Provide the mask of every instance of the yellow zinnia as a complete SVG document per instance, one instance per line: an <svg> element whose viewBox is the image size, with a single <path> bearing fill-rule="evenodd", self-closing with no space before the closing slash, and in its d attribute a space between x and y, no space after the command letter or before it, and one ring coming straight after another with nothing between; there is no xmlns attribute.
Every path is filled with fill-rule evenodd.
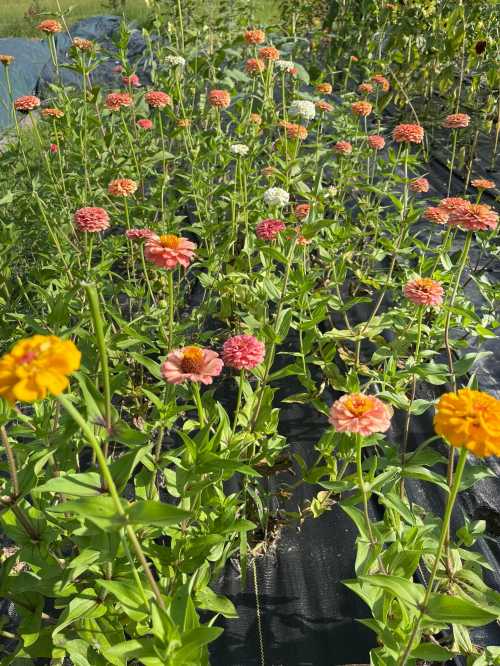
<svg viewBox="0 0 500 666"><path fill-rule="evenodd" d="M500 456L500 401L489 394L467 388L463 388L454 393L447 393L441 396L438 402L434 423L436 433L443 437L453 446L467 448L478 457L493 456Z"/></svg>
<svg viewBox="0 0 500 666"><path fill-rule="evenodd" d="M11 351L0 358L0 396L13 405L16 401L30 402L45 398L47 394L57 395L66 389L69 383L68 376L80 367L81 354L72 341L68 340L62 340L55 336L36 335L30 338L24 339L17 342Z"/></svg>

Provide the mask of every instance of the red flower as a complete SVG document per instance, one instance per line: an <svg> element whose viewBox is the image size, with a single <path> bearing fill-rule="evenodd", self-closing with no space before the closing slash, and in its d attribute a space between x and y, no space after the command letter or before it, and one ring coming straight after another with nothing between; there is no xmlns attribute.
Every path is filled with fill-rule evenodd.
<svg viewBox="0 0 500 666"><path fill-rule="evenodd" d="M151 130L153 127L153 123L150 119L144 118L142 119L137 120L137 125L142 129L147 130Z"/></svg>
<svg viewBox="0 0 500 666"><path fill-rule="evenodd" d="M283 221L278 219L266 219L259 222L256 226L256 233L257 237L263 240L271 241L276 239L281 231L285 230L285 225Z"/></svg>
<svg viewBox="0 0 500 666"><path fill-rule="evenodd" d="M140 87L140 80L137 74L131 74L130 76L126 76L122 77L122 83L125 85L133 87Z"/></svg>

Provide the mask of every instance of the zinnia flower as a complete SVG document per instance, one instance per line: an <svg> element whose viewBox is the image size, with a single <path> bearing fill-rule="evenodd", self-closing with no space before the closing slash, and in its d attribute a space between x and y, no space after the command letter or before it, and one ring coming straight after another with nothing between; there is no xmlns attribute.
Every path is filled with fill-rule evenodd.
<svg viewBox="0 0 500 666"><path fill-rule="evenodd" d="M93 42L87 39L78 37L74 37L72 42L72 46L77 49L81 51L86 52L92 50L93 46Z"/></svg>
<svg viewBox="0 0 500 666"><path fill-rule="evenodd" d="M269 218L263 220L256 225L256 236L262 240L270 241L274 240L278 237L279 233L285 229L285 224L282 220Z"/></svg>
<svg viewBox="0 0 500 666"><path fill-rule="evenodd" d="M122 77L122 83L125 85L132 87L140 87L140 80L137 74L131 74L130 76L126 76Z"/></svg>
<svg viewBox="0 0 500 666"><path fill-rule="evenodd" d="M369 115L372 111L373 106L369 102L363 101L359 101L351 104L351 111L356 115L361 117L365 117Z"/></svg>
<svg viewBox="0 0 500 666"><path fill-rule="evenodd" d="M329 422L339 432L357 433L366 436L379 432L380 433L389 430L393 413L393 409L374 396L357 393L346 395L335 401L330 409Z"/></svg>
<svg viewBox="0 0 500 666"><path fill-rule="evenodd" d="M177 120L177 127L184 129L185 129L191 126L191 120L187 118L181 118Z"/></svg>
<svg viewBox="0 0 500 666"><path fill-rule="evenodd" d="M409 188L412 192L419 193L425 193L429 191L430 185L428 180L424 177L420 177L415 179L410 182Z"/></svg>
<svg viewBox="0 0 500 666"><path fill-rule="evenodd" d="M255 45L263 43L265 39L265 31L258 29L247 30L244 34L244 39L247 44Z"/></svg>
<svg viewBox="0 0 500 666"><path fill-rule="evenodd" d="M212 383L214 377L220 375L224 363L214 351L193 346L188 346L183 348L170 352L161 367L161 371L164 378L168 383L175 384L179 384L187 381L200 382L207 385Z"/></svg>
<svg viewBox="0 0 500 666"><path fill-rule="evenodd" d="M285 131L286 135L292 139L306 140L308 133L307 128L298 124L285 121L280 121L280 125Z"/></svg>
<svg viewBox="0 0 500 666"><path fill-rule="evenodd" d="M226 108L230 105L231 99L230 94L225 90L213 89L208 94L208 102L212 107L219 108Z"/></svg>
<svg viewBox="0 0 500 666"><path fill-rule="evenodd" d="M347 155L351 153L352 153L352 145L349 141L341 140L336 143L334 147L335 152L336 152L343 155Z"/></svg>
<svg viewBox="0 0 500 666"><path fill-rule="evenodd" d="M5 66L9 66L15 60L14 56L6 54L0 54L0 63L1 63Z"/></svg>
<svg viewBox="0 0 500 666"><path fill-rule="evenodd" d="M36 335L30 338L24 339L17 342L9 353L0 358L0 395L12 405L17 401L30 402L45 398L47 394L58 395L68 387L68 376L80 367L81 354L72 341L64 340L52 335Z"/></svg>
<svg viewBox="0 0 500 666"><path fill-rule="evenodd" d="M476 188L481 190L490 189L494 189L495 187L495 182L487 179L481 179L475 179L471 181L472 186Z"/></svg>
<svg viewBox="0 0 500 666"><path fill-rule="evenodd" d="M151 130L153 127L153 123L150 119L146 118L142 118L142 119L137 120L137 125L142 129L147 130Z"/></svg>
<svg viewBox="0 0 500 666"><path fill-rule="evenodd" d="M374 150L380 150L384 148L385 144L385 140L383 136L379 135L370 135L367 140L368 142L369 147L373 149Z"/></svg>
<svg viewBox="0 0 500 666"><path fill-rule="evenodd" d="M265 203L269 206L275 206L282 207L286 206L289 202L289 196L288 192L281 188L277 187L273 187L266 190L263 197Z"/></svg>
<svg viewBox="0 0 500 666"><path fill-rule="evenodd" d="M51 143L49 149L51 153L52 154L56 154L59 150L59 148L57 144L53 143Z"/></svg>
<svg viewBox="0 0 500 666"><path fill-rule="evenodd" d="M439 203L439 207L445 210L450 213L455 212L463 207L468 205L469 203L468 201L460 197L449 197L442 199Z"/></svg>
<svg viewBox="0 0 500 666"><path fill-rule="evenodd" d="M55 108L44 108L46 109L42 109L41 114L42 117L47 119L48 118L53 118L57 119L61 118L65 115L63 110Z"/></svg>
<svg viewBox="0 0 500 666"><path fill-rule="evenodd" d="M232 154L241 156L245 156L247 155L249 151L249 147L247 145L243 144L234 144L230 146L230 150Z"/></svg>
<svg viewBox="0 0 500 666"><path fill-rule="evenodd" d="M133 103L133 98L127 93L109 93L106 98L105 103L105 107L111 111L118 111L122 108L130 107Z"/></svg>
<svg viewBox="0 0 500 666"><path fill-rule="evenodd" d="M470 115L462 113L458 113L456 114L452 114L447 116L441 125L445 128L456 129L465 128L469 125L470 121Z"/></svg>
<svg viewBox="0 0 500 666"><path fill-rule="evenodd" d="M380 74L376 74L371 77L371 79L375 84L381 88L383 92L388 92L390 89L390 84L387 78Z"/></svg>
<svg viewBox="0 0 500 666"><path fill-rule="evenodd" d="M294 212L296 217L300 220L306 219L309 214L311 206L307 203L300 203L295 206Z"/></svg>
<svg viewBox="0 0 500 666"><path fill-rule="evenodd" d="M316 92L324 94L331 94L333 89L331 84L327 82L323 82L316 85L315 88Z"/></svg>
<svg viewBox="0 0 500 666"><path fill-rule="evenodd" d="M251 113L249 117L249 122L256 125L260 125L262 122L262 118L259 114L255 113Z"/></svg>
<svg viewBox="0 0 500 666"><path fill-rule="evenodd" d="M373 85L367 82L364 82L358 85L358 92L365 95L369 94L373 92Z"/></svg>
<svg viewBox="0 0 500 666"><path fill-rule="evenodd" d="M395 127L393 131L393 139L399 143L404 142L420 144L423 140L424 134L424 129L422 126L414 124L400 124Z"/></svg>
<svg viewBox="0 0 500 666"><path fill-rule="evenodd" d="M275 167L271 166L267 166L263 168L262 167L261 174L265 177L270 177L276 173L277 173L277 169Z"/></svg>
<svg viewBox="0 0 500 666"><path fill-rule="evenodd" d="M148 239L157 239L158 237L156 233L152 230L148 228L134 228L125 231L126 237L132 240Z"/></svg>
<svg viewBox="0 0 500 666"><path fill-rule="evenodd" d="M449 222L451 225L458 226L468 231L482 231L491 229L495 229L498 223L498 214L489 206L482 204L472 204L468 201L466 205L462 206L450 213Z"/></svg>
<svg viewBox="0 0 500 666"><path fill-rule="evenodd" d="M447 224L449 217L449 212L445 208L439 207L428 207L424 212L424 218L432 222L439 224Z"/></svg>
<svg viewBox="0 0 500 666"><path fill-rule="evenodd" d="M180 67L184 67L186 63L186 59L181 56L171 55L164 57L164 63L172 67L178 66Z"/></svg>
<svg viewBox="0 0 500 666"><path fill-rule="evenodd" d="M112 196L118 196L127 197L133 195L136 191L138 186L136 182L130 179L126 178L122 178L120 179L116 179L111 181L108 186L108 193Z"/></svg>
<svg viewBox="0 0 500 666"><path fill-rule="evenodd" d="M306 120L311 120L315 118L316 113L315 104L307 100L296 100L291 103L289 110L289 114L292 116L297 116L301 117Z"/></svg>
<svg viewBox="0 0 500 666"><path fill-rule="evenodd" d="M23 96L16 99L14 103L14 108L18 111L25 113L27 113L39 107L41 103L40 99L38 97L31 95Z"/></svg>
<svg viewBox="0 0 500 666"><path fill-rule="evenodd" d="M248 370L252 369L258 365L264 360L265 354L265 345L260 341L251 335L244 334L229 338L223 345L223 352L222 356L224 365L240 370Z"/></svg>
<svg viewBox="0 0 500 666"><path fill-rule="evenodd" d="M63 28L61 24L57 20L48 19L43 21L37 25L37 29L47 34L53 34L57 33L62 32Z"/></svg>
<svg viewBox="0 0 500 666"><path fill-rule="evenodd" d="M144 98L149 107L157 109L163 109L167 106L172 106L172 101L171 97L167 93L160 91L150 91L145 94Z"/></svg>
<svg viewBox="0 0 500 666"><path fill-rule="evenodd" d="M187 268L194 258L195 254L196 245L187 239L173 234L168 234L148 239L145 245L144 252L146 258L154 263L159 267L171 270L180 265Z"/></svg>
<svg viewBox="0 0 500 666"><path fill-rule="evenodd" d="M417 278L407 283L404 287L403 292L406 298L417 305L438 307L442 304L444 291L441 283L429 278Z"/></svg>
<svg viewBox="0 0 500 666"><path fill-rule="evenodd" d="M109 215L105 209L97 207L83 207L74 212L74 222L79 231L90 233L100 232L108 228L109 228Z"/></svg>
<svg viewBox="0 0 500 666"><path fill-rule="evenodd" d="M265 61L258 58L251 58L246 61L245 66L245 71L250 74L254 74L264 72L266 65Z"/></svg>
<svg viewBox="0 0 500 666"><path fill-rule="evenodd" d="M280 54L279 50L272 46L262 47L259 51L259 57L264 60L271 61L275 61L280 58Z"/></svg>
<svg viewBox="0 0 500 666"><path fill-rule="evenodd" d="M316 108L320 111L323 112L329 112L333 111L333 105L328 102L324 100L320 100L315 103Z"/></svg>
<svg viewBox="0 0 500 666"><path fill-rule="evenodd" d="M478 457L495 456L500 456L500 401L489 394L467 388L463 388L454 393L446 393L441 396L437 404L434 420L434 426L436 433L446 439L449 444L455 447L466 448Z"/></svg>

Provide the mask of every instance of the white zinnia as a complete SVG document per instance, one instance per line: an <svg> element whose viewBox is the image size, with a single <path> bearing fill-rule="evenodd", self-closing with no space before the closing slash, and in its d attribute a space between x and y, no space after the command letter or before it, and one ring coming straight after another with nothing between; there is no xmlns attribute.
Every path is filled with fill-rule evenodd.
<svg viewBox="0 0 500 666"><path fill-rule="evenodd" d="M295 68L295 65L293 61L282 60L278 60L276 61L275 62L275 68L288 72L289 72Z"/></svg>
<svg viewBox="0 0 500 666"><path fill-rule="evenodd" d="M273 187L266 190L264 194L264 201L267 205L272 206L277 206L282 207L286 206L289 202L289 193L281 188L277 187Z"/></svg>
<svg viewBox="0 0 500 666"><path fill-rule="evenodd" d="M249 147L247 145L243 144L234 144L230 146L230 150L232 154L236 155L245 156L247 155L249 151Z"/></svg>
<svg viewBox="0 0 500 666"><path fill-rule="evenodd" d="M290 106L289 112L291 116L297 115L307 120L311 120L315 118L316 111L314 103L306 100L295 100Z"/></svg>
<svg viewBox="0 0 500 666"><path fill-rule="evenodd" d="M178 66L184 67L186 62L184 58L180 56L179 56L170 55L165 57L164 62L171 67Z"/></svg>
<svg viewBox="0 0 500 666"><path fill-rule="evenodd" d="M327 198L334 198L337 194L338 192L337 187L333 186L335 185L330 185L327 189L325 195L323 195Z"/></svg>

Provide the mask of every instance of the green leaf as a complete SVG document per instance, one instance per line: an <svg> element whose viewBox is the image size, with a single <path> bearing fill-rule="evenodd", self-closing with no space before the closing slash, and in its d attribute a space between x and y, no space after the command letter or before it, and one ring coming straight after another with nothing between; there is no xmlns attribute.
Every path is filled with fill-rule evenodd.
<svg viewBox="0 0 500 666"><path fill-rule="evenodd" d="M154 361L150 358L136 352L131 352L130 355L137 362L145 367L151 374L155 379L162 380L161 369L160 364Z"/></svg>
<svg viewBox="0 0 500 666"><path fill-rule="evenodd" d="M182 642L183 644L181 649L175 653L175 663L181 665L183 661L187 662L196 657L202 647L215 640L223 633L223 629L219 627L200 626L188 632L183 638Z"/></svg>
<svg viewBox="0 0 500 666"><path fill-rule="evenodd" d="M95 497L83 497L79 499L68 501L50 508L50 512L55 513L73 513L83 518L92 522L102 529L118 529L124 525L124 521L117 512L113 501L111 497L102 495Z"/></svg>
<svg viewBox="0 0 500 666"><path fill-rule="evenodd" d="M48 492L59 493L65 495L70 495L80 497L101 495L101 481L98 472L87 472L85 473L78 473L55 477L49 480L44 484L33 489L32 493L43 493Z"/></svg>
<svg viewBox="0 0 500 666"><path fill-rule="evenodd" d="M238 616L235 606L227 597L217 594L208 586L197 592L195 598L195 605L199 608L212 611L220 614L227 618L237 618Z"/></svg>
<svg viewBox="0 0 500 666"><path fill-rule="evenodd" d="M175 525L187 519L191 516L190 512L186 511L175 506L151 500L140 500L131 505L127 511L128 520L132 524L163 526Z"/></svg>
<svg viewBox="0 0 500 666"><path fill-rule="evenodd" d="M401 577L386 575L374 575L367 576L359 576L358 578L361 582L381 588L391 593L396 597L414 606L417 606L422 603L425 595L425 588L421 585L413 582Z"/></svg>
<svg viewBox="0 0 500 666"><path fill-rule="evenodd" d="M58 624L53 630L52 637L59 633L65 628L74 622L80 620L99 617L103 615L107 612L106 606L97 599L95 591L91 588L87 588L82 592L80 596L72 599L67 607L60 616Z"/></svg>
<svg viewBox="0 0 500 666"><path fill-rule="evenodd" d="M411 654L411 658L419 659L427 661L446 661L453 658L457 653L432 643L422 643L413 650Z"/></svg>
<svg viewBox="0 0 500 666"><path fill-rule="evenodd" d="M434 621L454 624L454 623L466 626L477 627L496 621L498 618L498 613L493 610L488 610L475 602L464 599L460 597L437 594L431 595L427 608L426 615Z"/></svg>

